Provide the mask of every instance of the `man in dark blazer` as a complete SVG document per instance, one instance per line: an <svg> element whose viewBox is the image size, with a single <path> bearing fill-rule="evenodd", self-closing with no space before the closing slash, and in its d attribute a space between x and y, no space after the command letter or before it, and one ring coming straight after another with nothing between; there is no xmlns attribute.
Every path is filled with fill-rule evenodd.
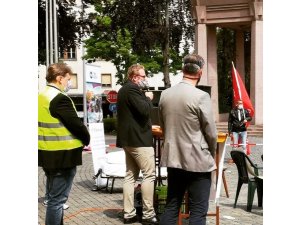
<svg viewBox="0 0 300 225"><path fill-rule="evenodd" d="M165 210L160 220L160 225L177 225L179 207L180 208L185 191L188 190L190 201L190 212L189 225L205 225L209 199L211 182L211 172L216 169L214 158L217 145L217 133L209 94L195 87L200 80L204 63L203 57L195 54L184 56L183 63L183 79L179 84L167 89L162 92L159 104L159 113L164 136L164 147L161 154L161 166L167 167L168 175L168 181L167 200Z"/></svg>
<svg viewBox="0 0 300 225"><path fill-rule="evenodd" d="M124 205L124 224L136 223L138 220L134 206L134 190L135 184L141 169L143 176L143 180L141 185L141 189L143 202L143 209L142 224L158 224L153 205L155 173L155 164L152 131L151 117L153 93L141 91L148 87L144 66L137 64L133 64L128 70L127 76L128 80L118 92L117 111L117 121L118 125L117 134L117 147L121 147L124 149L126 157L126 175L124 181L123 191Z"/></svg>

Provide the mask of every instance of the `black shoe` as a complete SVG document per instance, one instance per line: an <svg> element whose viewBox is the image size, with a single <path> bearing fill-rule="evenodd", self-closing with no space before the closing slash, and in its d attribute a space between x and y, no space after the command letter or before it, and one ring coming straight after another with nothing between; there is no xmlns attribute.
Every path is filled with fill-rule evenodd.
<svg viewBox="0 0 300 225"><path fill-rule="evenodd" d="M135 216L131 218L124 218L123 221L124 224L131 224L137 222L138 220L137 216Z"/></svg>
<svg viewBox="0 0 300 225"><path fill-rule="evenodd" d="M142 225L158 225L159 223L158 219L154 216L154 217L147 219L142 219Z"/></svg>

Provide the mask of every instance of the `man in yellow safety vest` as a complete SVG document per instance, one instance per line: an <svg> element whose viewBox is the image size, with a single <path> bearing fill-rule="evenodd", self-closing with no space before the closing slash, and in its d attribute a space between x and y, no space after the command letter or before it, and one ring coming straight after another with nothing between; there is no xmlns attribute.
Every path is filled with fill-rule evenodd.
<svg viewBox="0 0 300 225"><path fill-rule="evenodd" d="M49 66L46 77L47 85L44 91L39 94L38 99L38 165L44 169L47 178L48 190L48 204L46 214L46 225L63 225L63 204L67 201L71 188L74 177L76 173L76 166L82 164L82 152L84 145L88 145L90 141L90 136L86 127L78 117L74 103L66 93L70 87L71 76L72 72L70 68L65 63L56 63Z"/></svg>

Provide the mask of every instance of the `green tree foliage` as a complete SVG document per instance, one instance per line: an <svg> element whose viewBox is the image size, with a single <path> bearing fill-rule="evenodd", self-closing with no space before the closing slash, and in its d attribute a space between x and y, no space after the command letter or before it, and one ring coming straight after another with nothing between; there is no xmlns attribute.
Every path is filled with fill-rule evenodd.
<svg viewBox="0 0 300 225"><path fill-rule="evenodd" d="M181 63L182 55L187 53L189 48L192 44L194 32L193 27L193 22L189 10L190 4L190 0L94 0L94 4L96 13L90 14L90 18L94 23L90 38L84 42L87 52L85 59L94 60L98 59L111 60L117 68L117 73L118 83L122 84L125 79L125 75L129 66L134 63L140 63L145 65L147 71L151 75L160 71L164 71L165 79L165 86L170 86L169 77L169 71L176 74L182 65ZM180 52L180 45L182 45L184 52Z"/></svg>
<svg viewBox="0 0 300 225"><path fill-rule="evenodd" d="M235 31L227 28L221 28L217 27L217 57L218 81L219 105L219 109L220 113L225 113L229 112L232 106L232 84L231 73L232 61L235 62L236 49L235 38Z"/></svg>
<svg viewBox="0 0 300 225"><path fill-rule="evenodd" d="M85 14L85 10L91 2L93 0L82 0L83 8L76 8L76 0L57 0L57 13L58 43L58 47L62 50L66 48L74 47L80 43L83 32L88 34L90 27L90 22L86 18ZM39 64L45 64L46 58L46 0L38 0L38 60Z"/></svg>
<svg viewBox="0 0 300 225"><path fill-rule="evenodd" d="M249 31L245 31L247 32L244 32L244 50L245 68L245 87L247 91L249 94L250 96L250 69L251 63L250 65L251 59L251 32Z"/></svg>
<svg viewBox="0 0 300 225"><path fill-rule="evenodd" d="M218 77L219 109L220 113L225 113L229 112L232 107L233 92L231 71L232 67L232 62L236 62L236 35L234 30L226 28L217 28L217 53L218 73ZM251 35L250 31L244 31L244 47L245 77L245 86L248 93L250 93L250 63L251 41Z"/></svg>

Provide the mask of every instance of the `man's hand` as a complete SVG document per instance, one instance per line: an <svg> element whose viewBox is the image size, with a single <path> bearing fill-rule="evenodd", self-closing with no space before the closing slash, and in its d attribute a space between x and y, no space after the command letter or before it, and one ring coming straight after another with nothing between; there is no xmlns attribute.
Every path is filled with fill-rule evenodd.
<svg viewBox="0 0 300 225"><path fill-rule="evenodd" d="M149 98L150 98L151 101L153 98L153 92L145 92L145 96Z"/></svg>

